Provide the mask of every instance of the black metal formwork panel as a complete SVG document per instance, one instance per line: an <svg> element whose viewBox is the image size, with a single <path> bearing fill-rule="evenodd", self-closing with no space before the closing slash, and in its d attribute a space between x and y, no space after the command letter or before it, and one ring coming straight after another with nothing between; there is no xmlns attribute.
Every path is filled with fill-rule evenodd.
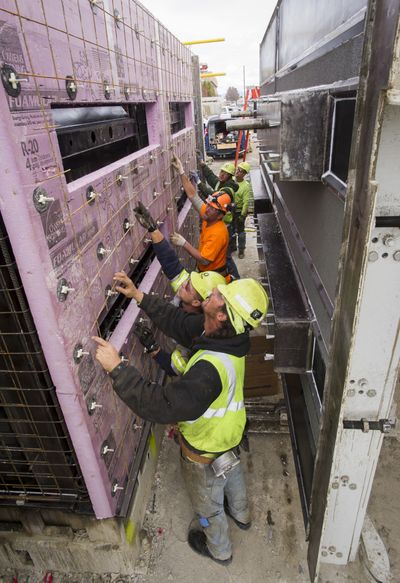
<svg viewBox="0 0 400 583"><path fill-rule="evenodd" d="M83 512L91 512L91 506L81 472L66 429L62 413L55 394L55 389L50 376L22 286L18 271L3 221L0 214L0 427L0 505L11 505L68 509Z"/></svg>

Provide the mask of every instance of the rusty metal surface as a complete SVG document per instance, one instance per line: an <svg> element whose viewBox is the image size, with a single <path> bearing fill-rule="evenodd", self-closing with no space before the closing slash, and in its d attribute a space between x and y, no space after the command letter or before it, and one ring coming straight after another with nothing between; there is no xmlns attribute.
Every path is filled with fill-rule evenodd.
<svg viewBox="0 0 400 583"><path fill-rule="evenodd" d="M328 113L328 92L312 92L302 93L289 95L282 98L281 127L281 179L293 181L320 181L324 171L325 157L324 143L327 129Z"/></svg>

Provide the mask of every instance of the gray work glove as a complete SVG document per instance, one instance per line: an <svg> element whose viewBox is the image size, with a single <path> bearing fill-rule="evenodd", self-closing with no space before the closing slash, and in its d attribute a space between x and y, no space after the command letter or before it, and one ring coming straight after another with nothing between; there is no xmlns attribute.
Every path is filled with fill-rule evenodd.
<svg viewBox="0 0 400 583"><path fill-rule="evenodd" d="M201 180L198 173L196 171L192 171L189 173L190 179L196 185L200 184Z"/></svg>
<svg viewBox="0 0 400 583"><path fill-rule="evenodd" d="M175 232L171 234L170 239L171 243L176 246L182 247L185 245L186 241L186 240L183 236L176 232Z"/></svg>
<svg viewBox="0 0 400 583"><path fill-rule="evenodd" d="M171 161L171 165L176 169L180 176L181 175L185 174L185 172L181 160L174 154Z"/></svg>
<svg viewBox="0 0 400 583"><path fill-rule="evenodd" d="M141 225L150 232L152 232L158 229L157 223L153 218L148 210L140 200L138 204L134 209L135 216Z"/></svg>

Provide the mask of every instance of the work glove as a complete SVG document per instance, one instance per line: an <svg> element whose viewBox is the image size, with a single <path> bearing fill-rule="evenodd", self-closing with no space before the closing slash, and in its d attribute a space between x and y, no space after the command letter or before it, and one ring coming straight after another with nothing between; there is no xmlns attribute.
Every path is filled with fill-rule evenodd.
<svg viewBox="0 0 400 583"><path fill-rule="evenodd" d="M186 241L186 240L183 236L176 232L175 232L171 234L170 239L171 243L176 246L182 247L185 245Z"/></svg>
<svg viewBox="0 0 400 583"><path fill-rule="evenodd" d="M150 213L140 200L138 204L134 209L134 212L137 219L142 226L150 232L154 232L158 227L156 222L153 218Z"/></svg>
<svg viewBox="0 0 400 583"><path fill-rule="evenodd" d="M154 352L160 348L154 337L152 330L148 327L142 323L139 322L135 324L133 332L137 337L142 345L144 346L145 352L150 353Z"/></svg>
<svg viewBox="0 0 400 583"><path fill-rule="evenodd" d="M171 165L176 169L179 174L179 175L183 175L185 173L182 162L180 160L176 155L173 155L171 162Z"/></svg>
<svg viewBox="0 0 400 583"><path fill-rule="evenodd" d="M201 180L198 173L196 171L192 171L189 173L190 179L196 185L200 184Z"/></svg>

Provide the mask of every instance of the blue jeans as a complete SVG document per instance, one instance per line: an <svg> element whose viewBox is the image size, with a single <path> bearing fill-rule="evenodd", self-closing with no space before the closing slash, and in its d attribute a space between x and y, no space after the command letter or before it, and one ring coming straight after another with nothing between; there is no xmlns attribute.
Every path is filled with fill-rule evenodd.
<svg viewBox="0 0 400 583"><path fill-rule="evenodd" d="M231 223L227 225L229 236L229 241L226 258L226 262L228 273L235 279L240 279L240 275L238 271L237 267L232 257L232 246L233 236L232 225Z"/></svg>
<svg viewBox="0 0 400 583"><path fill-rule="evenodd" d="M250 522L250 513L244 476L241 463L236 466L226 474L226 480L222 477L216 477L210 465L193 462L187 458L181 452L181 467L186 487L190 497L194 512L207 538L207 546L211 554L217 559L226 560L232 556L232 545L230 539L227 519L224 509L224 495L227 499L230 512L238 521L245 523Z"/></svg>

